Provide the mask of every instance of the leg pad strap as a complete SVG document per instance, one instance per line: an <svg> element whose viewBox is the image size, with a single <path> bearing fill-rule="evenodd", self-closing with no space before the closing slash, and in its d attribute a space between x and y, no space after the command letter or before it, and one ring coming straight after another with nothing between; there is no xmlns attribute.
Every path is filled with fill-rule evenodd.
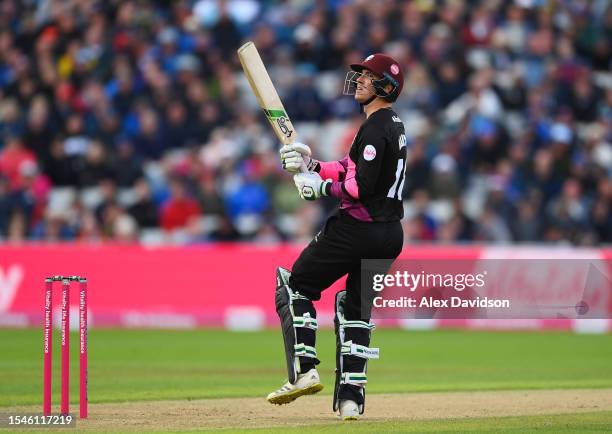
<svg viewBox="0 0 612 434"><path fill-rule="evenodd" d="M293 317L293 326L295 327L299 327L308 328L312 330L317 330L318 328L318 324L316 318L312 318L308 313L305 313L304 316L298 317L299 316Z"/></svg>
<svg viewBox="0 0 612 434"><path fill-rule="evenodd" d="M365 372L357 373L343 372L340 379L340 384L350 384L358 386L364 386L367 382L367 376Z"/></svg>
<svg viewBox="0 0 612 434"><path fill-rule="evenodd" d="M294 355L297 356L316 358L317 356L316 350L314 347L306 345L302 343L294 345Z"/></svg>
<svg viewBox="0 0 612 434"><path fill-rule="evenodd" d="M379 359L379 348L370 348L362 345L356 344L351 341L347 341L342 344L341 351L341 355L352 355L366 359Z"/></svg>

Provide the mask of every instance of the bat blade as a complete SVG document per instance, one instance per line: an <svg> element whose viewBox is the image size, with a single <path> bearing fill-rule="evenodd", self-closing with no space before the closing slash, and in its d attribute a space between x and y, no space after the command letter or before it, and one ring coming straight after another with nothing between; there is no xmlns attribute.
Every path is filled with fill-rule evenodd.
<svg viewBox="0 0 612 434"><path fill-rule="evenodd" d="M297 134L277 92L271 79L254 43L250 41L241 46L237 51L239 59L245 74L261 108L269 121L276 135L284 145L292 143L296 140Z"/></svg>

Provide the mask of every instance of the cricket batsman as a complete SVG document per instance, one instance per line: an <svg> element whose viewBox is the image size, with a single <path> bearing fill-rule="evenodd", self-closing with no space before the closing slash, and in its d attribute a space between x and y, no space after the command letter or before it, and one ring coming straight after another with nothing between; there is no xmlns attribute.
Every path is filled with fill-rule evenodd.
<svg viewBox="0 0 612 434"><path fill-rule="evenodd" d="M281 320L289 382L266 397L271 404L286 404L303 395L314 394L323 389L316 367L319 363L316 350L317 317L313 301L320 300L322 291L347 274L346 289L337 293L335 303L336 363L336 381L332 407L343 420L358 419L364 410L368 359L378 358L378 348L369 348L371 331L375 328L370 319L372 288L362 293L361 259L384 259L390 265L403 248L403 233L400 221L403 216L402 193L406 163L406 140L403 123L391 107L403 88L403 74L397 61L386 55L378 53L369 56L361 63L351 65L345 80L344 94L353 95L365 114L365 119L354 139L348 155L338 161L324 162L313 159L309 146L297 142L280 148L282 167L293 175L301 199L315 200L325 195L339 198L339 207L294 263L291 271L281 268L277 269L276 310ZM302 166L308 167L308 173L299 173Z"/></svg>

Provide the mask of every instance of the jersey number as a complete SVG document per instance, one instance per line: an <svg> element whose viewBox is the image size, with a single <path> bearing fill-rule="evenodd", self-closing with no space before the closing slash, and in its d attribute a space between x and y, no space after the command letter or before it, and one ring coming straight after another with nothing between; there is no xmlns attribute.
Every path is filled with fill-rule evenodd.
<svg viewBox="0 0 612 434"><path fill-rule="evenodd" d="M402 193L405 179L406 159L405 157L406 153L402 152L402 148L406 148L406 136L402 133L399 138L398 143L400 149L401 155L397 162L397 166L395 176L395 180L393 184L389 190L387 196L389 198L395 198L401 201L402 199Z"/></svg>

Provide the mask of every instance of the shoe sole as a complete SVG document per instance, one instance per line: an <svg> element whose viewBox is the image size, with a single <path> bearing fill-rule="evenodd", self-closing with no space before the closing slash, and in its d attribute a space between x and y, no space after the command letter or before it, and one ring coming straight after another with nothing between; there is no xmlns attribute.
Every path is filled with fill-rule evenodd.
<svg viewBox="0 0 612 434"><path fill-rule="evenodd" d="M344 421L348 421L359 420L359 416L345 416L341 418Z"/></svg>
<svg viewBox="0 0 612 434"><path fill-rule="evenodd" d="M279 395L268 399L271 404L280 405L287 404L292 402L298 398L302 396L315 394L319 392L324 388L323 384L319 383L306 388L297 390L283 395Z"/></svg>

